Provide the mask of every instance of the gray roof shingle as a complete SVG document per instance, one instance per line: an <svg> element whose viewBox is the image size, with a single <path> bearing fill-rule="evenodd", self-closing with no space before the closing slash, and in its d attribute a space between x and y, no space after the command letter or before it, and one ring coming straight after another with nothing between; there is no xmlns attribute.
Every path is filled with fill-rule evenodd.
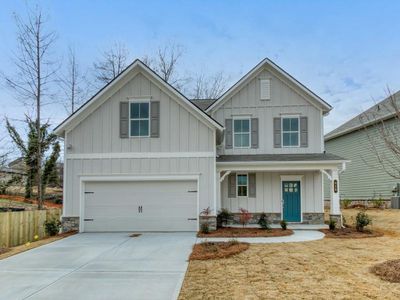
<svg viewBox="0 0 400 300"><path fill-rule="evenodd" d="M191 99L190 101L202 110L204 111L217 100L215 99Z"/></svg>
<svg viewBox="0 0 400 300"><path fill-rule="evenodd" d="M329 153L312 153L310 154L265 154L243 155L221 155L217 157L217 163L220 162L273 162L286 161L290 162L303 161L342 161L346 159Z"/></svg>

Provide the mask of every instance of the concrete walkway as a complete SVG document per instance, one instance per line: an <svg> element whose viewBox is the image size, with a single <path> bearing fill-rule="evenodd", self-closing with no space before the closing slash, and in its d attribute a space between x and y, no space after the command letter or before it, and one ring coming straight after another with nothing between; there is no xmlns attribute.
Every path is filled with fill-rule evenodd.
<svg viewBox="0 0 400 300"><path fill-rule="evenodd" d="M323 239L325 235L322 232L314 230L293 230L294 234L289 236L277 237L253 238L233 238L236 240L241 242L254 243L262 243L266 244L271 243L283 243L300 242L304 242L318 240ZM220 242L232 240L232 238L214 238L198 238L196 242L200 243L206 240L211 241Z"/></svg>
<svg viewBox="0 0 400 300"><path fill-rule="evenodd" d="M8 258L0 261L0 280L2 288L0 294L0 299L87 299L176 299L179 293L188 264L187 259L196 240L195 233L145 233L141 236L135 238L129 237L127 233L84 233L60 240Z"/></svg>

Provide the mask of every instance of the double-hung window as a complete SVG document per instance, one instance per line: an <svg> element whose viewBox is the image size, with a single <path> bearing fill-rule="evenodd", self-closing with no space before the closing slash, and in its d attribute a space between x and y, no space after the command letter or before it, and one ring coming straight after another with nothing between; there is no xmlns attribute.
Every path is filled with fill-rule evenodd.
<svg viewBox="0 0 400 300"><path fill-rule="evenodd" d="M250 147L250 119L234 119L234 147L237 148L246 148Z"/></svg>
<svg viewBox="0 0 400 300"><path fill-rule="evenodd" d="M130 102L130 116L129 114L130 121L130 137L149 137L150 119L150 106L149 102Z"/></svg>
<svg viewBox="0 0 400 300"><path fill-rule="evenodd" d="M282 143L283 147L299 147L299 118L297 117L283 117L282 120Z"/></svg>
<svg viewBox="0 0 400 300"><path fill-rule="evenodd" d="M248 196L248 175L246 174L238 174L237 177L237 196L241 196L246 197Z"/></svg>

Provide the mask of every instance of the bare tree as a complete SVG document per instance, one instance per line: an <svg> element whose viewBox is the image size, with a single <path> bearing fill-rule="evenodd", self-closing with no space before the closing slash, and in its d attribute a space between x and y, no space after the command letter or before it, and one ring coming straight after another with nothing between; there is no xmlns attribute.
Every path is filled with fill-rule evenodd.
<svg viewBox="0 0 400 300"><path fill-rule="evenodd" d="M18 30L17 36L18 46L18 50L15 56L14 61L16 72L15 76L9 77L5 77L6 84L15 92L17 99L26 104L30 103L35 106L36 113L36 117L35 121L38 134L38 140L42 140L41 133L41 109L44 104L45 98L49 96L49 90L55 74L57 70L54 67L54 62L50 60L52 46L53 46L57 36L54 32L45 30L46 18L44 17L40 8L36 7L36 10L29 10L26 21L16 14L15 17L16 23ZM38 205L39 209L43 209L42 178L41 171L43 152L39 142L36 151L37 171Z"/></svg>
<svg viewBox="0 0 400 300"><path fill-rule="evenodd" d="M96 80L99 84L103 85L108 83L116 77L127 67L127 63L129 52L125 45L121 43L115 43L110 49L103 52L101 58L97 61L93 63L94 75Z"/></svg>
<svg viewBox="0 0 400 300"><path fill-rule="evenodd" d="M191 98L200 99L216 99L221 96L225 89L227 85L229 78L225 76L223 72L219 72L212 76L206 76L203 74L198 75L194 80L194 84L193 91L189 94Z"/></svg>
<svg viewBox="0 0 400 300"><path fill-rule="evenodd" d="M362 114L360 118L369 142L371 150L379 167L387 174L393 178L400 179L400 92L393 94L388 88L388 98L375 106L371 109ZM371 164L368 160L363 159L366 164Z"/></svg>
<svg viewBox="0 0 400 300"><path fill-rule="evenodd" d="M63 95L64 95L61 100L66 110L71 115L76 109L84 100L87 95L88 89L84 87L86 81L85 74L83 74L79 66L76 56L75 50L70 46L68 50L67 65L65 74L59 76L57 82L62 91Z"/></svg>

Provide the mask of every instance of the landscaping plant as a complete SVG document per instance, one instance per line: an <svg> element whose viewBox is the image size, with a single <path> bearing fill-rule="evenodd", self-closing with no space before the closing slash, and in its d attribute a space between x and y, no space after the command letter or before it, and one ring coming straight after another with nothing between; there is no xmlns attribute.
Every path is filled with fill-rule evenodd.
<svg viewBox="0 0 400 300"><path fill-rule="evenodd" d="M375 208L384 208L385 202L382 198L377 198L379 199L373 199L372 201L374 209Z"/></svg>
<svg viewBox="0 0 400 300"><path fill-rule="evenodd" d="M330 219L329 224L329 230L334 231L336 228L337 223L336 220L332 219Z"/></svg>
<svg viewBox="0 0 400 300"><path fill-rule="evenodd" d="M228 221L232 220L233 216L233 214L228 210L224 208L220 210L217 216L217 223L219 227L223 226L224 225L226 226L228 222Z"/></svg>
<svg viewBox="0 0 400 300"><path fill-rule="evenodd" d="M348 199L344 199L343 201L342 199L342 204L344 209L345 209L349 208L352 202L352 200Z"/></svg>
<svg viewBox="0 0 400 300"><path fill-rule="evenodd" d="M210 230L209 229L209 216L211 215L212 209L211 211L210 207L206 207L208 208L203 209L200 214L201 215L206 217L206 219L205 223L202 223L200 227L200 231L205 234L208 234Z"/></svg>
<svg viewBox="0 0 400 300"><path fill-rule="evenodd" d="M281 225L282 230L287 230L287 222L285 220L281 220L280 223L280 227Z"/></svg>
<svg viewBox="0 0 400 300"><path fill-rule="evenodd" d="M201 223L200 229L201 233L206 234L208 234L210 230L209 229L209 224L207 223L203 223L202 225Z"/></svg>
<svg viewBox="0 0 400 300"><path fill-rule="evenodd" d="M50 236L54 236L58 234L61 226L61 222L57 219L53 219L49 220L46 220L44 223L46 233Z"/></svg>
<svg viewBox="0 0 400 300"><path fill-rule="evenodd" d="M243 208L239 208L240 216L239 215L239 220L240 222L243 226L244 227L248 224L252 217L252 214L247 210Z"/></svg>
<svg viewBox="0 0 400 300"><path fill-rule="evenodd" d="M368 214L367 214L364 212L359 212L356 217L356 227L357 231L362 232L364 231L364 227L368 226L368 225L372 224L372 221Z"/></svg>
<svg viewBox="0 0 400 300"><path fill-rule="evenodd" d="M266 214L265 213L261 213L259 218L258 223L262 229L268 230L271 229L270 224L270 223Z"/></svg>

